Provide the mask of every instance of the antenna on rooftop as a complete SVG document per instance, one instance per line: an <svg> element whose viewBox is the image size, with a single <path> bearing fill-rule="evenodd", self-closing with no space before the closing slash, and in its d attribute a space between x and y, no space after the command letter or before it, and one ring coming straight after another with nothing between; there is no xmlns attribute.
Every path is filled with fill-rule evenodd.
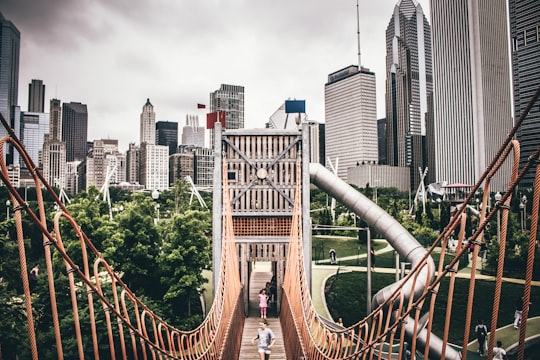
<svg viewBox="0 0 540 360"><path fill-rule="evenodd" d="M357 0L357 39L358 45L357 43L358 49L358 64L359 70L361 67L361 57L360 38L360 27L359 22L360 24L359 15L359 0Z"/></svg>

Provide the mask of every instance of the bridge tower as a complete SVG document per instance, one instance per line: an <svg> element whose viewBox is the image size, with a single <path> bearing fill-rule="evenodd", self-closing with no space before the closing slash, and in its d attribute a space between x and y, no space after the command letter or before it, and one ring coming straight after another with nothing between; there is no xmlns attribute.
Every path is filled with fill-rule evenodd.
<svg viewBox="0 0 540 360"><path fill-rule="evenodd" d="M278 315L282 292L281 288L286 264L285 263L292 219L295 187L298 181L302 182L303 230L303 254L305 261L305 272L311 285L311 227L309 215L309 130L306 124L301 130L252 129L223 129L216 122L214 148L215 165L213 195L213 284L218 284L222 242L222 176L223 157L227 165L227 180L229 185L235 240L238 252L240 274L244 289L245 314L249 314L249 281L255 261L271 262L271 268L276 280ZM296 168L298 161L302 166L301 178L297 179Z"/></svg>

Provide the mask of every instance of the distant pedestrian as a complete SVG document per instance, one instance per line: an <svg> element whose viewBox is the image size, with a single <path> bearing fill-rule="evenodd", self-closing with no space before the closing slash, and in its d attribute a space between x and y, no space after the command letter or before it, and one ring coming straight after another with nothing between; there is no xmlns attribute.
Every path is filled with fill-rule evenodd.
<svg viewBox="0 0 540 360"><path fill-rule="evenodd" d="M522 316L523 304L523 297L521 296L516 300L514 318L514 323L513 325L515 329L518 329L520 325Z"/></svg>
<svg viewBox="0 0 540 360"><path fill-rule="evenodd" d="M375 267L376 255L375 251L372 247L370 251L371 263L371 267L373 271Z"/></svg>
<svg viewBox="0 0 540 360"><path fill-rule="evenodd" d="M475 331L478 343L479 348L478 349L478 353L479 353L481 357L485 356L485 346L487 345L486 340L486 339L488 332L487 326L485 325L483 320L480 320L475 327Z"/></svg>
<svg viewBox="0 0 540 360"><path fill-rule="evenodd" d="M252 345L257 339L258 352L261 360L267 360L270 358L271 350L276 341L276 338L272 330L268 328L268 324L266 319L262 319L259 323L259 327L257 330L257 336L251 339Z"/></svg>
<svg viewBox="0 0 540 360"><path fill-rule="evenodd" d="M32 280L37 280L39 275L39 264L37 264L31 269L30 274L31 281Z"/></svg>
<svg viewBox="0 0 540 360"><path fill-rule="evenodd" d="M502 348L502 342L497 340L496 347L493 348L493 360L506 360L507 358L506 352L504 348Z"/></svg>
<svg viewBox="0 0 540 360"><path fill-rule="evenodd" d="M259 304L261 319L266 319L267 315L268 300L269 298L267 294L265 289L261 289L258 295L259 300Z"/></svg>
<svg viewBox="0 0 540 360"><path fill-rule="evenodd" d="M339 325L343 327L344 326L343 321L341 317L339 317L337 323L337 325Z"/></svg>

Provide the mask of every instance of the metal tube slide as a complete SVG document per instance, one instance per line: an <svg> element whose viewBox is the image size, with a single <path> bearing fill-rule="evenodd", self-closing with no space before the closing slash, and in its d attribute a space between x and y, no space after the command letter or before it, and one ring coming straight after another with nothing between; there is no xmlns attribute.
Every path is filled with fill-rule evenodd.
<svg viewBox="0 0 540 360"><path fill-rule="evenodd" d="M426 254L426 249L396 220L376 204L332 173L320 164L310 162L310 178L312 183L333 197L365 221L373 229L384 236L388 242L406 262L410 263L412 268L419 264ZM420 296L433 279L435 267L432 257L428 257L426 266L422 268L415 282L411 279L403 284L402 291L406 298ZM402 284L403 280L385 287L375 294L372 301L372 309L376 308L390 298L391 294ZM431 334L430 339L430 354L435 355L442 353L442 340ZM446 359L460 359L460 353L447 345L446 350ZM426 330L417 337L419 343L425 344ZM406 327L406 333L412 337L412 328ZM406 323L411 323L415 320L410 318Z"/></svg>

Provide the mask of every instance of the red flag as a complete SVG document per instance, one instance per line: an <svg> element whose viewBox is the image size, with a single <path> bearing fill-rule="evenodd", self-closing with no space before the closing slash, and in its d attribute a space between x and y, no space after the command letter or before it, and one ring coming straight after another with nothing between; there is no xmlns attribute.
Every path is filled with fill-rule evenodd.
<svg viewBox="0 0 540 360"><path fill-rule="evenodd" d="M198 103L197 106L198 109L205 109L206 107L206 105L204 104Z"/></svg>
<svg viewBox="0 0 540 360"><path fill-rule="evenodd" d="M216 112L208 113L207 116L207 124L206 128L208 129L212 129L215 127L215 123L217 122L221 123L223 129L224 128L226 127L226 120L225 111L218 111Z"/></svg>

